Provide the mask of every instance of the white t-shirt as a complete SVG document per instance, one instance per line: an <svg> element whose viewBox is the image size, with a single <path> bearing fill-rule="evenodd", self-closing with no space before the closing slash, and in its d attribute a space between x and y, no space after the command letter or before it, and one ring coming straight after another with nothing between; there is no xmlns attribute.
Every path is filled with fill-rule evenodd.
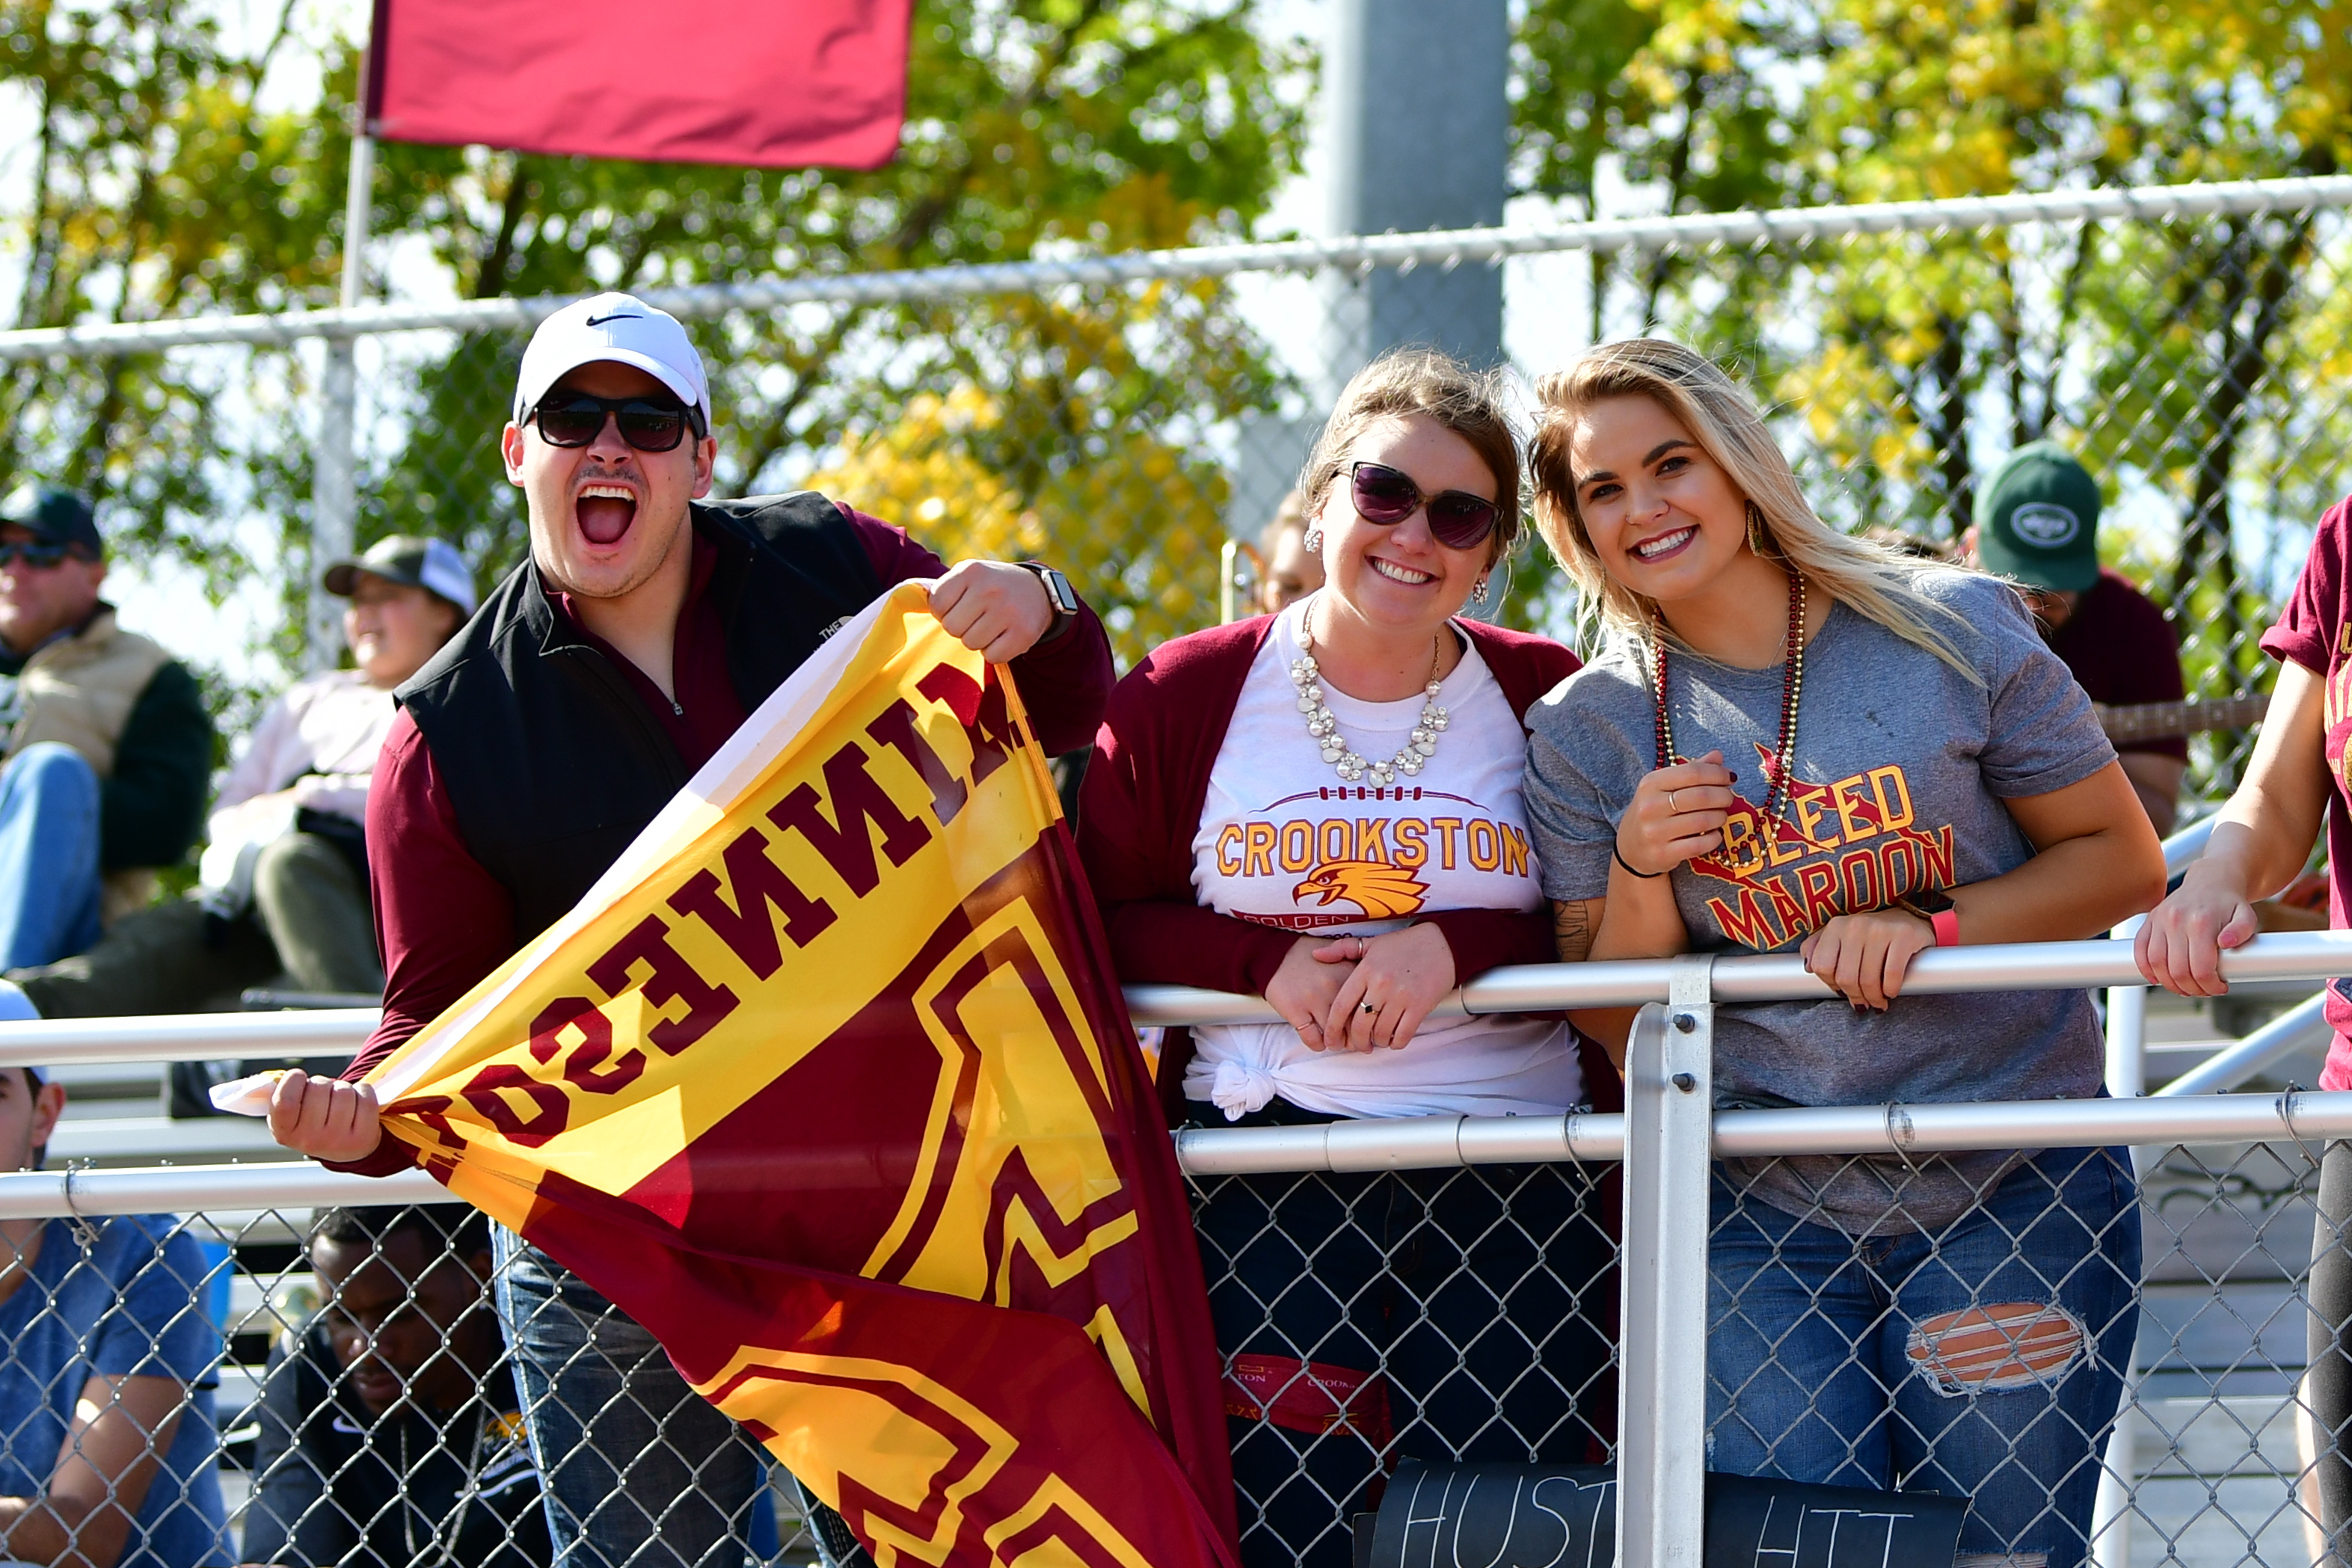
<svg viewBox="0 0 2352 1568"><path fill-rule="evenodd" d="M1544 903L1521 799L1526 742L1518 718L1472 643L1438 695L1450 718L1423 771L1386 789L1344 784L1308 733L1288 668L1302 653L1300 629L1311 597L1283 611L1255 656L1212 771L1193 852L1193 885L1203 906L1254 922L1313 936L1375 935L1404 927L1421 911L1478 908L1533 911ZM1201 1026L1183 1084L1188 1098L1214 1103L1234 1120L1278 1096L1304 1109L1359 1118L1435 1114L1559 1114L1584 1098L1573 1033L1566 1023L1497 1016L1426 1021L1403 1051L1313 1051L1287 1024ZM1389 704L1357 701L1326 684L1324 695L1349 745L1368 760L1385 761L1404 747L1424 705L1422 695Z"/></svg>

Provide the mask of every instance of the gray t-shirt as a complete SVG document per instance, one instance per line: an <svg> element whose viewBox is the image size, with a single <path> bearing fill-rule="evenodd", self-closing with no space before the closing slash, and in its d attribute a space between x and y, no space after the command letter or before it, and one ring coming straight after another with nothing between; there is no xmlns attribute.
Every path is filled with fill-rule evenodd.
<svg viewBox="0 0 2352 1568"><path fill-rule="evenodd" d="M1720 749L1745 806L1727 825L1725 848L1674 869L1671 883L1695 952L1787 951L1833 915L1878 908L1916 889L1959 886L2015 870L2033 851L2001 802L2060 790L2116 759L2085 696L2007 585L1979 575L1933 569L1917 578L1924 592L1957 613L1940 628L1982 678L1983 685L1839 602L1806 651L1788 822L1768 841L1763 761L1777 744L1784 669L1744 670L1671 652L1669 700L1675 747L1685 759ZM2102 1041L2086 991L1900 997L1885 1014L1856 1010L1843 998L1726 1007L1717 1011L1714 1074L1719 1108L2091 1097L2102 1085ZM1645 643L1623 639L1533 707L1525 802L1549 898L1572 901L1606 895L1616 821L1655 760L1654 678ZM1993 1151L1923 1158L1820 1156L1732 1164L1726 1176L1782 1210L1864 1235L1937 1228L1960 1214L2020 1157Z"/></svg>

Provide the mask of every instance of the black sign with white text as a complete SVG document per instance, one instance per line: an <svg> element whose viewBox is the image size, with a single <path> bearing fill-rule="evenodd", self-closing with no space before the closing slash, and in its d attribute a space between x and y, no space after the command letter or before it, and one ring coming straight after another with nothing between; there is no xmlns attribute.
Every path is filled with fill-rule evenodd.
<svg viewBox="0 0 2352 1568"><path fill-rule="evenodd" d="M1616 1480L1612 1468L1493 1464L1423 1467L1408 1459L1390 1483L1371 1528L1368 1568L1611 1568L1615 1557ZM1967 1500L1920 1493L1894 1493L1712 1474L1706 1476L1704 1566L1714 1568L1948 1568L1957 1554Z"/></svg>

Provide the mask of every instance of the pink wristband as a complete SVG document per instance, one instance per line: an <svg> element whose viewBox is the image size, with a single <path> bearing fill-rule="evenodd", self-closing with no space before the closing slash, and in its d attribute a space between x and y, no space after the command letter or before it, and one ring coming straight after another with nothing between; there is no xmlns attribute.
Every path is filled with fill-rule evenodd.
<svg viewBox="0 0 2352 1568"><path fill-rule="evenodd" d="M1958 924L1957 910L1948 908L1936 913L1929 917L1934 935L1934 945L1939 947L1959 946Z"/></svg>

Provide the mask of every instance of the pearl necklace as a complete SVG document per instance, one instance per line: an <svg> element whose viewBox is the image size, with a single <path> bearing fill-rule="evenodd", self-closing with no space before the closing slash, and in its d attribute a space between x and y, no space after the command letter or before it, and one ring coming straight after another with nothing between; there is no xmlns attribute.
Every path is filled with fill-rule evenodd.
<svg viewBox="0 0 2352 1568"><path fill-rule="evenodd" d="M1424 688L1424 706L1404 747L1388 761L1373 761L1359 754L1339 732L1337 717L1326 702L1307 618L1301 616L1302 657L1291 663L1289 674L1298 692L1297 709L1305 716L1307 734L1319 744L1323 762L1332 766L1345 783L1357 784L1369 773L1372 785L1383 788L1394 783L1398 775L1417 776L1437 749L1437 737L1451 723L1446 708L1435 702L1441 691L1442 639L1433 643L1432 675Z"/></svg>

